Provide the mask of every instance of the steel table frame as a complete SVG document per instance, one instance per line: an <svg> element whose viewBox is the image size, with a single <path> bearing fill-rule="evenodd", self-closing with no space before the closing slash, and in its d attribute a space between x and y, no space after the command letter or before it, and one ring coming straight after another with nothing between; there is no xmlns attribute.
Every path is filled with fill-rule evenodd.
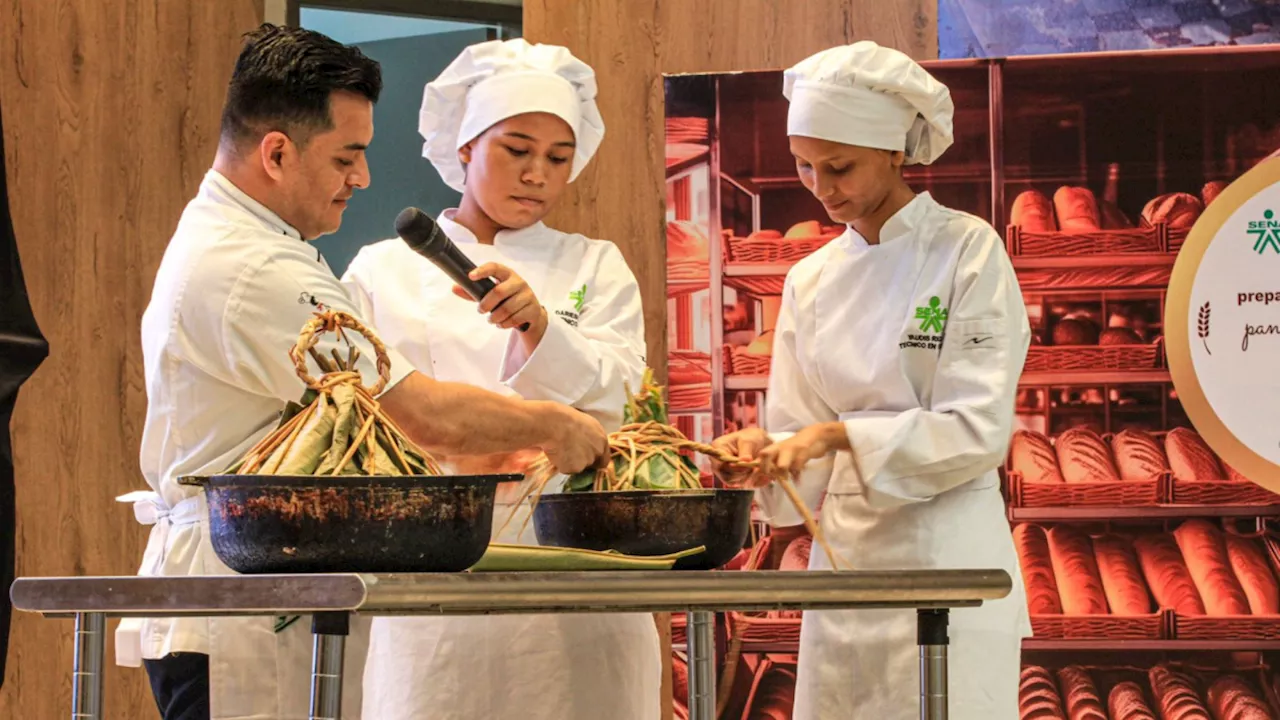
<svg viewBox="0 0 1280 720"><path fill-rule="evenodd" d="M102 720L106 618L311 615L315 640L313 650L311 720L340 720L344 645L351 612L369 615L477 615L482 614L688 612L689 706L692 720L715 720L714 611L813 610L907 608L917 609L920 662L920 717L924 720L947 719L947 626L950 608L971 607L1009 595L1012 578L1004 570L939 570L935 571L747 572L669 572L243 575L191 577L61 577L16 579L10 591L14 609L51 616L76 618L72 720Z"/></svg>

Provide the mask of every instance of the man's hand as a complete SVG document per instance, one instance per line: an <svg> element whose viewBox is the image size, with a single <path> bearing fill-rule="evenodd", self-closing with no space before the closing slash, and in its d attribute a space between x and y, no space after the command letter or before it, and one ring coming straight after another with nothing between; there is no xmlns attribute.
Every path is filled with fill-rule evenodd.
<svg viewBox="0 0 1280 720"><path fill-rule="evenodd" d="M609 459L608 436L599 422L590 416L572 408L554 403L542 403L550 439L541 446L556 471L568 475L574 474L590 467L602 467Z"/></svg>
<svg viewBox="0 0 1280 720"><path fill-rule="evenodd" d="M510 268L493 262L484 264L472 271L469 275L472 281L490 277L497 285L484 296L478 304L478 311L489 315L489 322L503 329L517 328L527 323L530 327L526 334L539 338L544 334L548 320L548 315L528 284ZM454 286L453 293L466 300L473 300L461 287Z"/></svg>
<svg viewBox="0 0 1280 720"><path fill-rule="evenodd" d="M850 449L849 441L843 424L838 422L814 424L803 429L788 439L765 448L759 454L762 472L772 475L782 472L792 475L798 474L809 461L822 457L832 452Z"/></svg>
<svg viewBox="0 0 1280 720"><path fill-rule="evenodd" d="M759 428L748 428L715 439L712 444L717 450L745 461L753 461L759 458L761 452L772 445L772 441L767 433ZM713 471L728 483L753 487L761 487L772 482L772 478L766 474L737 468L731 465L723 464L713 458Z"/></svg>

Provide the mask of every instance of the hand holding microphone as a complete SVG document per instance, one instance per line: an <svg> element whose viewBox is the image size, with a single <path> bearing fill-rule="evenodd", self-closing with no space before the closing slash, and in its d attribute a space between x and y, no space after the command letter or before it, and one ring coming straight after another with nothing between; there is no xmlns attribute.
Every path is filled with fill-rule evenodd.
<svg viewBox="0 0 1280 720"><path fill-rule="evenodd" d="M521 332L527 332L535 320L541 322L544 311L526 282L507 267L489 262L479 269L464 255L431 218L417 208L411 207L400 212L395 222L396 232L409 247L444 271L456 283L455 294L478 302L480 311L491 315L490 322L504 328L518 327Z"/></svg>

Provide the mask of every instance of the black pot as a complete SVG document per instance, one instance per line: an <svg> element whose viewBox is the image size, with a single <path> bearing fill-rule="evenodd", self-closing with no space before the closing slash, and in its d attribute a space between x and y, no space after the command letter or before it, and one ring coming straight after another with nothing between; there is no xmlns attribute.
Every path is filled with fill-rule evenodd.
<svg viewBox="0 0 1280 720"><path fill-rule="evenodd" d="M519 475L465 476L318 476L221 475L204 478L185 478L180 482L204 486L209 508L211 541L217 557L230 568L242 574L364 572L455 572L467 569L481 559L490 541L495 493L498 483L520 481Z"/></svg>
<svg viewBox="0 0 1280 720"><path fill-rule="evenodd" d="M750 530L750 515L753 491L736 489L706 489L700 490L594 492L550 494L540 497L533 513L533 522L537 539L541 545L602 551L609 550L640 556L665 555L704 545L706 552L678 560L674 569L687 570L707 570L722 567L744 547Z"/></svg>

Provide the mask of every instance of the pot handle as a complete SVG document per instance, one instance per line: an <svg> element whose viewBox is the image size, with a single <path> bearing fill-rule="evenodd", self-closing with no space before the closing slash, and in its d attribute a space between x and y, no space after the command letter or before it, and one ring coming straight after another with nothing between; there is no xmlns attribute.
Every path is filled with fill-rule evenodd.
<svg viewBox="0 0 1280 720"><path fill-rule="evenodd" d="M207 488L210 483L210 478L206 476L181 476L176 480L179 485L199 487Z"/></svg>

